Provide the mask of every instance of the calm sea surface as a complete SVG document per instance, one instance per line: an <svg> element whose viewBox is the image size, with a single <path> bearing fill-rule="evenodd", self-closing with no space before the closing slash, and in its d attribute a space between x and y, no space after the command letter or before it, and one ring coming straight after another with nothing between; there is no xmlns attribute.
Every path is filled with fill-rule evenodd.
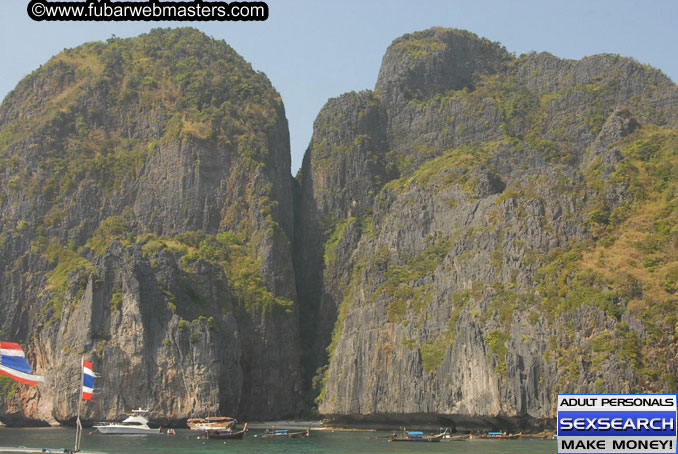
<svg viewBox="0 0 678 454"><path fill-rule="evenodd" d="M88 434L91 429L85 429L81 446L82 451L96 451L110 454L157 453L198 454L225 453L261 454L265 453L276 454L335 454L349 453L353 454L430 453L490 454L513 453L545 453L552 454L556 452L556 442L530 439L514 440L487 440L455 441L435 443L391 443L387 441L391 432L382 431L372 432L350 432L312 431L309 439L265 439L260 437L264 430L249 430L243 440L203 440L197 438L195 432L187 430L177 430L177 435L116 436L112 435ZM0 428L0 446L20 446L46 448L73 448L74 440L74 429L70 428Z"/></svg>

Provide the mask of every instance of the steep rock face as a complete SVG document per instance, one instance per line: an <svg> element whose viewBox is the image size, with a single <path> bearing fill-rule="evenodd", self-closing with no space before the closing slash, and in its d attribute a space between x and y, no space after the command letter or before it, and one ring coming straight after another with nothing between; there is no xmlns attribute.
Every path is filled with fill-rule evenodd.
<svg viewBox="0 0 678 454"><path fill-rule="evenodd" d="M174 420L221 411L234 416L272 418L297 414L300 391L299 338L291 244L294 235L288 130L282 102L268 80L227 46L191 29L156 30L136 38L89 44L62 52L21 82L0 107L0 146L3 172L0 176L1 258L0 307L5 314L0 329L3 337L23 343L38 371L45 374L48 383L37 392L3 382L2 386L32 400L17 408L18 399L2 398L3 412L11 417L55 422L74 418L77 370L81 353L94 360L103 413L88 409L88 416L98 419L115 417L136 406L148 406L157 420Z"/></svg>
<svg viewBox="0 0 678 454"><path fill-rule="evenodd" d="M320 113L314 124L315 136L320 140L311 142L298 176L300 191L297 198L295 257L299 302L304 315L301 327L305 354L305 374L306 388L311 386L310 381L317 368L325 361L325 346L328 341L337 307L325 308L317 304L321 298L323 274L323 245L327 228L332 228L336 220L360 216L370 209L374 194L388 177L384 162L386 148L386 125L383 109L371 92L348 93L338 98L330 100Z"/></svg>
<svg viewBox="0 0 678 454"><path fill-rule="evenodd" d="M340 173L338 164L350 154L338 154L321 169L305 164L300 182L301 202L323 212L321 207L343 206L344 218L332 212L334 223L317 232L315 267L322 266L322 287L313 293L328 325L336 317L330 343L328 328L318 333L315 342L328 345L328 366L316 379L320 414L331 416L443 415L461 424L482 416L513 417L522 422L552 418L556 392L661 391L676 389L675 364L663 360L675 356L675 235L668 227L675 217L675 174L677 87L659 71L618 56L600 55L573 62L540 53L511 58L498 46L462 31L434 29L401 37L387 51L372 100L382 108L385 125L386 148L380 150L386 183L375 191L371 208L352 214L343 197L326 191L323 182L346 178L342 185L359 194L364 180ZM330 143L330 137L356 137L351 114L329 102L319 117L345 120L329 133L316 128L311 143ZM304 163L316 162L317 147L309 147Z"/></svg>
<svg viewBox="0 0 678 454"><path fill-rule="evenodd" d="M386 108L389 164L405 172L409 172L427 160L450 148L469 142L500 139L501 135L501 112L494 103L483 97L472 99L465 95L479 82L481 76L490 76L505 68L511 58L503 47L465 31L439 28L434 28L400 37L389 46L383 59L375 89L378 98Z"/></svg>
<svg viewBox="0 0 678 454"><path fill-rule="evenodd" d="M350 93L329 101L319 114L314 125L314 138L311 142L308 153L309 159L301 168L302 188L312 175L313 191L307 194L312 198L319 217L330 217L335 219L361 215L371 204L375 192L383 183L387 177L383 162L387 150L386 127L386 118L383 108L373 93L367 91L359 93ZM307 211L302 207L302 214Z"/></svg>
<svg viewBox="0 0 678 454"><path fill-rule="evenodd" d="M473 87L477 74L491 74L497 72L510 57L506 50L493 43L467 31L441 28L433 28L427 30L405 35L397 39L390 45L382 62L375 89L387 103L400 103L415 99L425 99L450 90L459 90Z"/></svg>
<svg viewBox="0 0 678 454"><path fill-rule="evenodd" d="M553 417L556 392L670 392L678 389L676 355L678 267L677 215L678 88L661 72L617 55L599 55L569 62L545 53L512 57L499 45L463 31L436 28L400 37L387 49L375 90L346 94L327 102L314 124L314 134L296 182L291 182L288 133L282 102L267 80L227 46L192 30L156 30L139 38L87 44L56 56L19 84L0 106L0 284L1 336L21 342L47 385L29 389L1 379L0 412L6 422L62 422L74 419L80 354L94 359L102 408L86 408L87 420L113 418L135 406L148 406L160 422L213 413L264 419L296 415L316 402L323 416L434 421L439 416L460 426L515 420L519 425L540 424Z"/></svg>

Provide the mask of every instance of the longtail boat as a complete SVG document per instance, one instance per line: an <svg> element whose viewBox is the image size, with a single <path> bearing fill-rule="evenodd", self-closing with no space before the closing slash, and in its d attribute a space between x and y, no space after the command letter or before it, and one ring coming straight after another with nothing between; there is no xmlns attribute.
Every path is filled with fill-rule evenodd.
<svg viewBox="0 0 678 454"><path fill-rule="evenodd" d="M245 423L241 431L234 431L231 429L211 429L205 430L205 439L242 439L247 430L247 423Z"/></svg>
<svg viewBox="0 0 678 454"><path fill-rule="evenodd" d="M192 430L223 430L232 429L236 422L236 419L231 417L207 417L203 418L192 418L187 420L188 427Z"/></svg>
<svg viewBox="0 0 678 454"><path fill-rule="evenodd" d="M490 433L479 435L471 436L470 439L476 438L479 439L517 439L522 438L522 432L518 434L508 434L505 432L488 432Z"/></svg>
<svg viewBox="0 0 678 454"><path fill-rule="evenodd" d="M423 432L417 431L407 431L400 435L400 436L394 432L389 440L391 442L440 442L445 436L448 432L446 429L445 431L439 434L435 435L424 435Z"/></svg>
<svg viewBox="0 0 678 454"><path fill-rule="evenodd" d="M306 438L310 437L310 427L305 431L293 431L286 429L267 429L262 436L264 438Z"/></svg>

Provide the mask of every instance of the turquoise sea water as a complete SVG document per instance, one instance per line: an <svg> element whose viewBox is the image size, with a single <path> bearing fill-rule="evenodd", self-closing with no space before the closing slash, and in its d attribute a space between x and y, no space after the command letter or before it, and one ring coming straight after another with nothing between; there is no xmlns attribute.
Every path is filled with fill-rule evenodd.
<svg viewBox="0 0 678 454"><path fill-rule="evenodd" d="M431 453L490 454L546 453L551 454L556 453L556 442L552 440L535 440L531 439L511 440L485 440L457 441L434 443L391 443L387 441L391 432L383 431L372 432L312 431L309 439L265 439L260 437L264 430L249 430L243 440L204 440L196 438L196 433L188 430L177 430L177 435L115 436L107 436L98 434L88 435L90 429L85 429L81 447L83 451L95 451L113 454L157 453L196 454L230 453L249 454L352 454ZM0 428L0 446L18 446L56 448L73 448L74 438L74 429L70 428Z"/></svg>

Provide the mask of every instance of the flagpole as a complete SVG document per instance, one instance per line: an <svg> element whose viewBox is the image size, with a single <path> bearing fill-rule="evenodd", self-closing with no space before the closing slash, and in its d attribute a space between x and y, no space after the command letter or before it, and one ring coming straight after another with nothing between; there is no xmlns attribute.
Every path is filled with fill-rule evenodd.
<svg viewBox="0 0 678 454"><path fill-rule="evenodd" d="M84 355L81 358L81 365L80 369L81 373L81 377L80 386L78 390L78 403L76 425L76 438L75 443L74 452L80 452L80 444L82 432L82 427L80 419L81 406L82 396L82 392L84 384Z"/></svg>

